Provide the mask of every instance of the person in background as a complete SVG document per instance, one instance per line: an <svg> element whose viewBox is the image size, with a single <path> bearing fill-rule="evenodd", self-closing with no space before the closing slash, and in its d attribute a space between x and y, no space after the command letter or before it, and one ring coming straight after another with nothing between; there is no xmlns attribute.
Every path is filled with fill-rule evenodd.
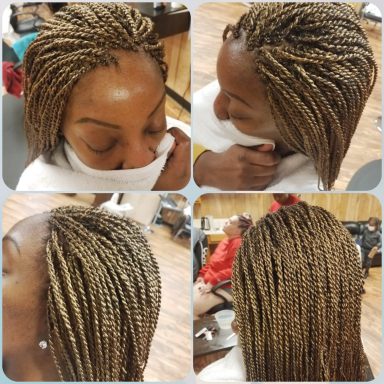
<svg viewBox="0 0 384 384"><path fill-rule="evenodd" d="M380 220L376 217L369 217L368 224L363 233L362 238L361 244L362 262L364 278L368 278L369 271L373 257L375 256L381 246L381 234L379 230L380 224Z"/></svg>
<svg viewBox="0 0 384 384"><path fill-rule="evenodd" d="M282 193L274 193L273 195L274 201L271 205L268 211L271 213L275 212L283 206L290 206L295 204L301 201L301 199L295 195L294 194Z"/></svg>
<svg viewBox="0 0 384 384"><path fill-rule="evenodd" d="M229 218L225 224L223 230L226 236L219 244L210 258L208 263L200 270L193 289L194 311L194 319L198 318L200 315L205 313L211 308L224 301L219 297L211 292L212 287L222 281L231 279L232 273L232 265L237 251L241 244L242 236L247 229L253 225L251 215L247 213L236 215ZM224 289L219 288L217 292L231 302L233 297Z"/></svg>

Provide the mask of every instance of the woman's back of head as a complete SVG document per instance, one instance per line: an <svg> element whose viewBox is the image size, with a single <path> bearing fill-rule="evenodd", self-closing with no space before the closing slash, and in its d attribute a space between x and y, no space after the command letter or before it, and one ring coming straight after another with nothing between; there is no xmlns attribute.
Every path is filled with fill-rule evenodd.
<svg viewBox="0 0 384 384"><path fill-rule="evenodd" d="M245 235L235 260L232 280L235 311L247 374L247 381L358 381L363 379L363 351L360 326L362 277L358 251L349 233L335 217L324 209L301 202L293 206L285 207L260 219Z"/></svg>
<svg viewBox="0 0 384 384"><path fill-rule="evenodd" d="M261 77L267 88L268 98L277 127L285 143L293 150L306 155L314 161L316 169L325 189L331 189L338 175L343 158L346 154L367 100L375 83L377 75L377 66L365 32L354 10L349 4L340 3L289 2L291 3L256 3L243 15L235 26L228 26L224 32L224 40L230 31L235 39L245 33L247 49L254 52L256 71Z"/></svg>

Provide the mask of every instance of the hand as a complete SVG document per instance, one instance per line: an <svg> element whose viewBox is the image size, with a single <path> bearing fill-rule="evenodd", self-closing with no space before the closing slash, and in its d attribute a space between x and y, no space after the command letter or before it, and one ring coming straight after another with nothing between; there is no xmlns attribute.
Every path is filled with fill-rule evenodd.
<svg viewBox="0 0 384 384"><path fill-rule="evenodd" d="M218 153L207 151L201 154L194 164L194 178L197 184L201 186L210 186L225 190L264 190L273 179L278 165L280 161L280 157L276 152L272 151L272 145L265 144L254 148L249 148L238 145L234 145L224 152Z"/></svg>
<svg viewBox="0 0 384 384"><path fill-rule="evenodd" d="M195 283L199 286L197 288L200 293L201 294L205 294L210 292L212 288L212 284L208 283L204 283L204 280L203 282Z"/></svg>
<svg viewBox="0 0 384 384"><path fill-rule="evenodd" d="M235 318L231 323L231 327L233 332L236 334L240 333L239 332L239 329Z"/></svg>
<svg viewBox="0 0 384 384"><path fill-rule="evenodd" d="M200 276L196 279L195 284L204 283L204 278Z"/></svg>
<svg viewBox="0 0 384 384"><path fill-rule="evenodd" d="M152 190L178 190L186 186L190 179L190 169L191 147L190 138L182 131L178 128L172 128L166 131L174 136L175 140L175 144L173 148L170 152L164 169Z"/></svg>
<svg viewBox="0 0 384 384"><path fill-rule="evenodd" d="M212 287L213 287L211 283L206 283L205 286L205 293L207 293L211 292Z"/></svg>

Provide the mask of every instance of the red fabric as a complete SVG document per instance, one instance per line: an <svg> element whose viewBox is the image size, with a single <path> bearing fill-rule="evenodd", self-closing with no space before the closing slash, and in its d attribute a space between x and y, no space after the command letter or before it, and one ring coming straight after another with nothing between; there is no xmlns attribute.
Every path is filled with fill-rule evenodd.
<svg viewBox="0 0 384 384"><path fill-rule="evenodd" d="M205 283L209 283L213 286L220 282L231 278L232 274L232 265L237 251L241 244L241 236L230 239L225 239L221 241L210 258L209 262L201 269L199 273L199 277L203 277Z"/></svg>
<svg viewBox="0 0 384 384"><path fill-rule="evenodd" d="M13 70L14 63L7 62L3 62L2 69L3 80L3 84L7 92L19 98L22 92L22 72L20 68Z"/></svg>
<svg viewBox="0 0 384 384"><path fill-rule="evenodd" d="M295 195L289 195L288 201L283 204L282 205L276 201L274 201L271 205L269 209L270 214L271 213L275 212L283 206L290 206L295 204L301 201L301 199Z"/></svg>

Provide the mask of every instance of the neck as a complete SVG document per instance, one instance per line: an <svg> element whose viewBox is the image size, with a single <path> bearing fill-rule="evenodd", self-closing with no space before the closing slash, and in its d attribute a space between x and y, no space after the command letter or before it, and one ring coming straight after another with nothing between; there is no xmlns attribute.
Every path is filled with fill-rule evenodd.
<svg viewBox="0 0 384 384"><path fill-rule="evenodd" d="M234 234L236 235L227 235L228 240L229 239L233 239L241 236L238 234Z"/></svg>
<svg viewBox="0 0 384 384"><path fill-rule="evenodd" d="M61 381L50 352L48 348L45 350L37 350L38 346L31 352L30 350L26 350L21 353L17 353L12 355L4 356L3 361L3 369L8 378L15 381Z"/></svg>

